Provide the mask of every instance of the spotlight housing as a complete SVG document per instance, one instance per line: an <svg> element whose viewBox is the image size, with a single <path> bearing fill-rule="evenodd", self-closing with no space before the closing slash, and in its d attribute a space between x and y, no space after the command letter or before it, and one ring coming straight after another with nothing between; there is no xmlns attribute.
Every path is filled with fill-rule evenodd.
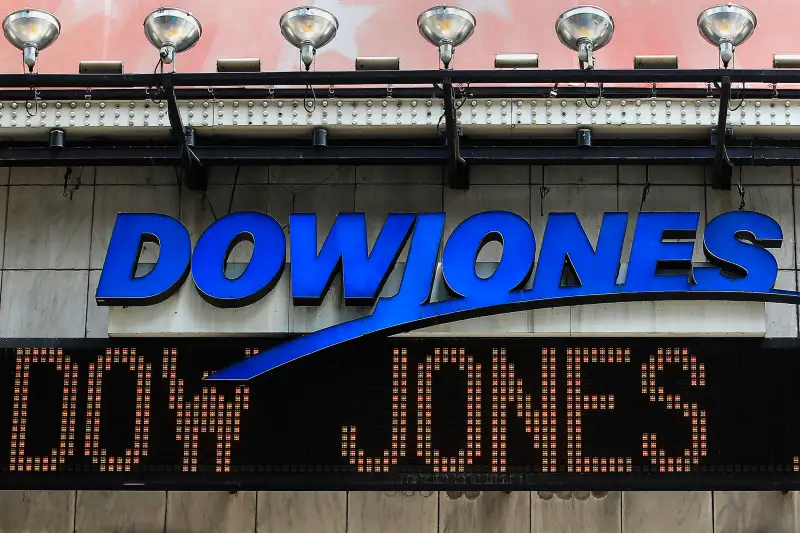
<svg viewBox="0 0 800 533"><path fill-rule="evenodd" d="M309 70L315 56L317 49L321 48L331 41L336 35L339 23L334 15L323 9L311 6L301 6L288 11L282 15L279 21L280 30L286 40L301 51L301 59L307 71Z"/></svg>
<svg viewBox="0 0 800 533"><path fill-rule="evenodd" d="M400 66L400 61L399 57L357 57L355 61L355 70L399 70Z"/></svg>
<svg viewBox="0 0 800 533"><path fill-rule="evenodd" d="M638 55L633 58L634 69L678 69L678 55Z"/></svg>
<svg viewBox="0 0 800 533"><path fill-rule="evenodd" d="M60 129L54 129L49 132L49 148L64 148L65 142L65 132Z"/></svg>
<svg viewBox="0 0 800 533"><path fill-rule="evenodd" d="M614 24L612 16L602 8L590 5L582 5L570 9L561 14L556 21L555 30L560 41L567 47L578 52L579 66L583 69L594 69L594 51L598 50L610 42L614 32Z"/></svg>
<svg viewBox="0 0 800 533"><path fill-rule="evenodd" d="M217 72L261 72L261 62L260 58L222 58L217 60Z"/></svg>
<svg viewBox="0 0 800 533"><path fill-rule="evenodd" d="M539 55L534 53L529 54L495 54L494 65L496 69L530 68L539 68Z"/></svg>
<svg viewBox="0 0 800 533"><path fill-rule="evenodd" d="M773 57L773 68L778 69L795 69L800 68L800 54L775 54Z"/></svg>
<svg viewBox="0 0 800 533"><path fill-rule="evenodd" d="M422 12L418 17L417 23L420 34L429 42L439 48L439 56L446 70L452 61L455 48L467 40L474 32L476 25L476 19L470 12L462 8L455 6L439 5Z"/></svg>
<svg viewBox="0 0 800 533"><path fill-rule="evenodd" d="M124 70L124 66L122 61L79 61L79 74L122 74Z"/></svg>
<svg viewBox="0 0 800 533"><path fill-rule="evenodd" d="M725 69L733 57L735 48L747 40L755 30L757 25L757 18L751 10L743 6L728 3L713 6L705 10L698 16L697 23L700 34L711 44L719 48L719 55Z"/></svg>
<svg viewBox="0 0 800 533"><path fill-rule="evenodd" d="M144 31L147 38L153 46L159 49L161 60L164 64L173 64L177 53L181 53L193 47L201 37L202 29L199 20L186 10L175 8L162 8L152 11L144 20Z"/></svg>
<svg viewBox="0 0 800 533"><path fill-rule="evenodd" d="M23 61L29 72L33 72L39 52L45 49L59 37L61 27L60 23L54 15L44 10L32 9L20 9L9 14L3 21L3 31L6 38L11 44L23 52Z"/></svg>

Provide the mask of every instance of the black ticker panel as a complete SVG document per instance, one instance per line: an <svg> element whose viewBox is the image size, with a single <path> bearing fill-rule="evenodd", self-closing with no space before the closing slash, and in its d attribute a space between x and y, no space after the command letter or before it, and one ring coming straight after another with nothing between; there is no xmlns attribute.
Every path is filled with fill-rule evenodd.
<svg viewBox="0 0 800 533"><path fill-rule="evenodd" d="M204 383L203 376L268 347L276 340L205 339L190 341L72 341L40 343L20 341L0 351L0 488L110 488L419 489L467 487L493 489L705 489L721 488L766 489L800 487L800 359L796 345L770 346L759 340L646 340L448 339L424 340L390 339L358 343L312 355L279 368L248 383Z"/></svg>

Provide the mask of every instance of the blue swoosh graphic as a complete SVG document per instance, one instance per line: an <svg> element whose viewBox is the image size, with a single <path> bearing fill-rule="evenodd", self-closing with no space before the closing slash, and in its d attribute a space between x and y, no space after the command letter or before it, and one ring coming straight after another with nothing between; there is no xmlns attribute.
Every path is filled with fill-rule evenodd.
<svg viewBox="0 0 800 533"><path fill-rule="evenodd" d="M488 295L484 297L457 299L421 305L404 295L403 286L397 296L380 300L373 314L326 328L286 342L226 368L206 378L210 380L229 381L246 381L303 357L339 345L367 337L379 335L386 336L440 324L450 323L469 318L480 317L533 309L589 304L637 301L690 300L709 301L713 300L766 302L800 304L800 292L773 289L766 292L748 292L717 290L704 290L698 287L689 290L624 292L624 285L618 285L618 291L594 294L575 294L546 297L537 296L532 290L510 292L504 295Z"/></svg>

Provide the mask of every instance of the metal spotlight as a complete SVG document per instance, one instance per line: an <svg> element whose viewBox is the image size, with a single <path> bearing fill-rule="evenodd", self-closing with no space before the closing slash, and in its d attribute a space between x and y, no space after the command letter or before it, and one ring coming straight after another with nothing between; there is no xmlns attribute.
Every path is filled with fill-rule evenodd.
<svg viewBox="0 0 800 533"><path fill-rule="evenodd" d="M357 57L355 61L355 70L399 70L400 66L400 61L399 57Z"/></svg>
<svg viewBox="0 0 800 533"><path fill-rule="evenodd" d="M193 47L201 37L202 31L201 25L197 18L187 11L179 8L158 8L149 14L144 20L144 33L152 45L159 49L162 64L173 64L177 53L181 53Z"/></svg>
<svg viewBox="0 0 800 533"><path fill-rule="evenodd" d="M773 57L773 68L778 69L795 69L800 68L800 54L775 54Z"/></svg>
<svg viewBox="0 0 800 533"><path fill-rule="evenodd" d="M55 41L60 33L60 24L57 18L47 11L35 9L22 9L13 12L6 17L3 22L3 31L6 38L12 45L23 51L23 62L28 68L29 73L33 71L39 51L43 50Z"/></svg>
<svg viewBox="0 0 800 533"><path fill-rule="evenodd" d="M539 64L539 55L535 53L528 54L526 53L521 53L517 54L496 54L495 56L494 65L496 69L534 68L538 68Z"/></svg>
<svg viewBox="0 0 800 533"><path fill-rule="evenodd" d="M633 61L634 69L678 69L678 55L635 55Z"/></svg>
<svg viewBox="0 0 800 533"><path fill-rule="evenodd" d="M561 42L567 47L578 52L579 65L581 69L594 69L594 57L593 52L600 49L611 41L614 31L614 24L613 19L609 13L600 7L588 5L582 5L568 10L561 14L556 21L555 30Z"/></svg>
<svg viewBox="0 0 800 533"><path fill-rule="evenodd" d="M225 58L217 60L217 72L261 72L261 58Z"/></svg>
<svg viewBox="0 0 800 533"><path fill-rule="evenodd" d="M122 74L124 71L124 66L122 61L79 61L79 74Z"/></svg>
<svg viewBox="0 0 800 533"><path fill-rule="evenodd" d="M323 9L311 6L301 6L286 12L280 19L279 23L281 32L286 40L301 51L301 59L307 71L309 70L316 54L316 50L323 47L335 37L338 29L338 21L334 15Z"/></svg>
<svg viewBox="0 0 800 533"><path fill-rule="evenodd" d="M449 65L453 58L454 49L465 41L473 34L476 24L476 19L470 12L460 7L442 5L428 9L419 15L417 22L420 34L428 41L439 49L439 56L446 70Z"/></svg>
<svg viewBox="0 0 800 533"><path fill-rule="evenodd" d="M751 36L757 25L757 20L755 14L747 8L739 5L728 3L711 7L705 10L698 16L697 25L702 36L710 43L719 48L720 57L726 69L733 56L735 47L741 44Z"/></svg>

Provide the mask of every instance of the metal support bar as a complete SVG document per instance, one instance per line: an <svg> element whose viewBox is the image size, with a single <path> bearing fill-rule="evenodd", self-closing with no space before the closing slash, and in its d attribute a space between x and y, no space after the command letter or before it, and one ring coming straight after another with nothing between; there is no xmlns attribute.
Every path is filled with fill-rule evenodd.
<svg viewBox="0 0 800 533"><path fill-rule="evenodd" d="M723 77L721 85L718 121L715 135L716 135L714 166L714 170L712 182L712 187L716 189L723 189L727 190L731 189L732 167L731 162L729 158L726 144L727 140L726 132L727 126L727 116L731 93L731 81L729 77Z"/></svg>
<svg viewBox="0 0 800 533"><path fill-rule="evenodd" d="M469 169L465 161L460 152L460 136L456 120L455 97L452 82L448 77L443 80L444 100L444 107L449 166L448 173L450 188L464 190L469 189Z"/></svg>
<svg viewBox="0 0 800 533"><path fill-rule="evenodd" d="M418 165L447 165L450 161L448 148L444 146L380 146L355 144L346 146L328 146L323 150L309 145L221 146L196 146L193 150L206 166L245 165L356 165L361 164L413 166ZM462 143L460 147L461 155L468 165L518 165L523 164L570 165L713 165L716 148L709 146L653 146L641 145L580 147L576 146L466 146ZM0 146L0 166L12 167L97 166L170 166L182 164L180 149L176 146L117 146L83 147L68 146L54 151L44 143L40 146ZM728 157L735 165L770 166L800 166L800 147L785 146L755 147L745 146L737 147L727 146Z"/></svg>
<svg viewBox="0 0 800 533"><path fill-rule="evenodd" d="M351 85L355 86L416 84L429 86L442 83L446 77L453 83L490 84L615 83L719 83L723 75L735 83L800 83L800 72L789 70L757 69L686 69L616 70L545 69L539 70L475 70L343 71L230 73L171 73L173 87L206 87L287 86L304 87L308 85L337 86ZM104 88L141 88L159 85L162 81L161 74L1 74L0 88L70 88L81 87Z"/></svg>
<svg viewBox="0 0 800 533"><path fill-rule="evenodd" d="M266 87L218 87L214 86L214 97L219 100L301 99L309 93L307 88L276 87L271 94ZM552 85L540 85L470 86L470 96L478 99L509 98L549 98ZM147 99L146 88L93 88L91 92L93 101L139 101ZM689 99L704 100L712 97L716 99L719 95L718 89L712 89L689 87L659 87L657 94L661 99ZM383 99L386 95L386 87L353 87L344 86L336 88L335 97L323 93L323 98L339 99L364 98ZM619 85L603 88L603 97L609 99L648 99L652 97L652 88ZM442 90L425 86L393 86L392 98L423 99L442 98ZM38 101L49 102L83 100L87 89L43 89L38 91ZM204 101L210 97L207 88L175 88L178 101ZM0 101L8 102L29 100L32 96L31 89L0 89ZM774 90L747 87L741 91L741 98L768 100L774 98ZM587 93L583 87L559 86L557 98L565 100L583 98ZM800 90L782 87L780 93L782 100L800 100Z"/></svg>
<svg viewBox="0 0 800 533"><path fill-rule="evenodd" d="M183 125L178 106L174 87L172 83L171 74L164 74L164 81L162 85L168 104L168 112L172 134L180 149L181 161L181 166L187 187L191 190L206 190L208 185L208 179L202 163L189 144L188 139L191 134Z"/></svg>

